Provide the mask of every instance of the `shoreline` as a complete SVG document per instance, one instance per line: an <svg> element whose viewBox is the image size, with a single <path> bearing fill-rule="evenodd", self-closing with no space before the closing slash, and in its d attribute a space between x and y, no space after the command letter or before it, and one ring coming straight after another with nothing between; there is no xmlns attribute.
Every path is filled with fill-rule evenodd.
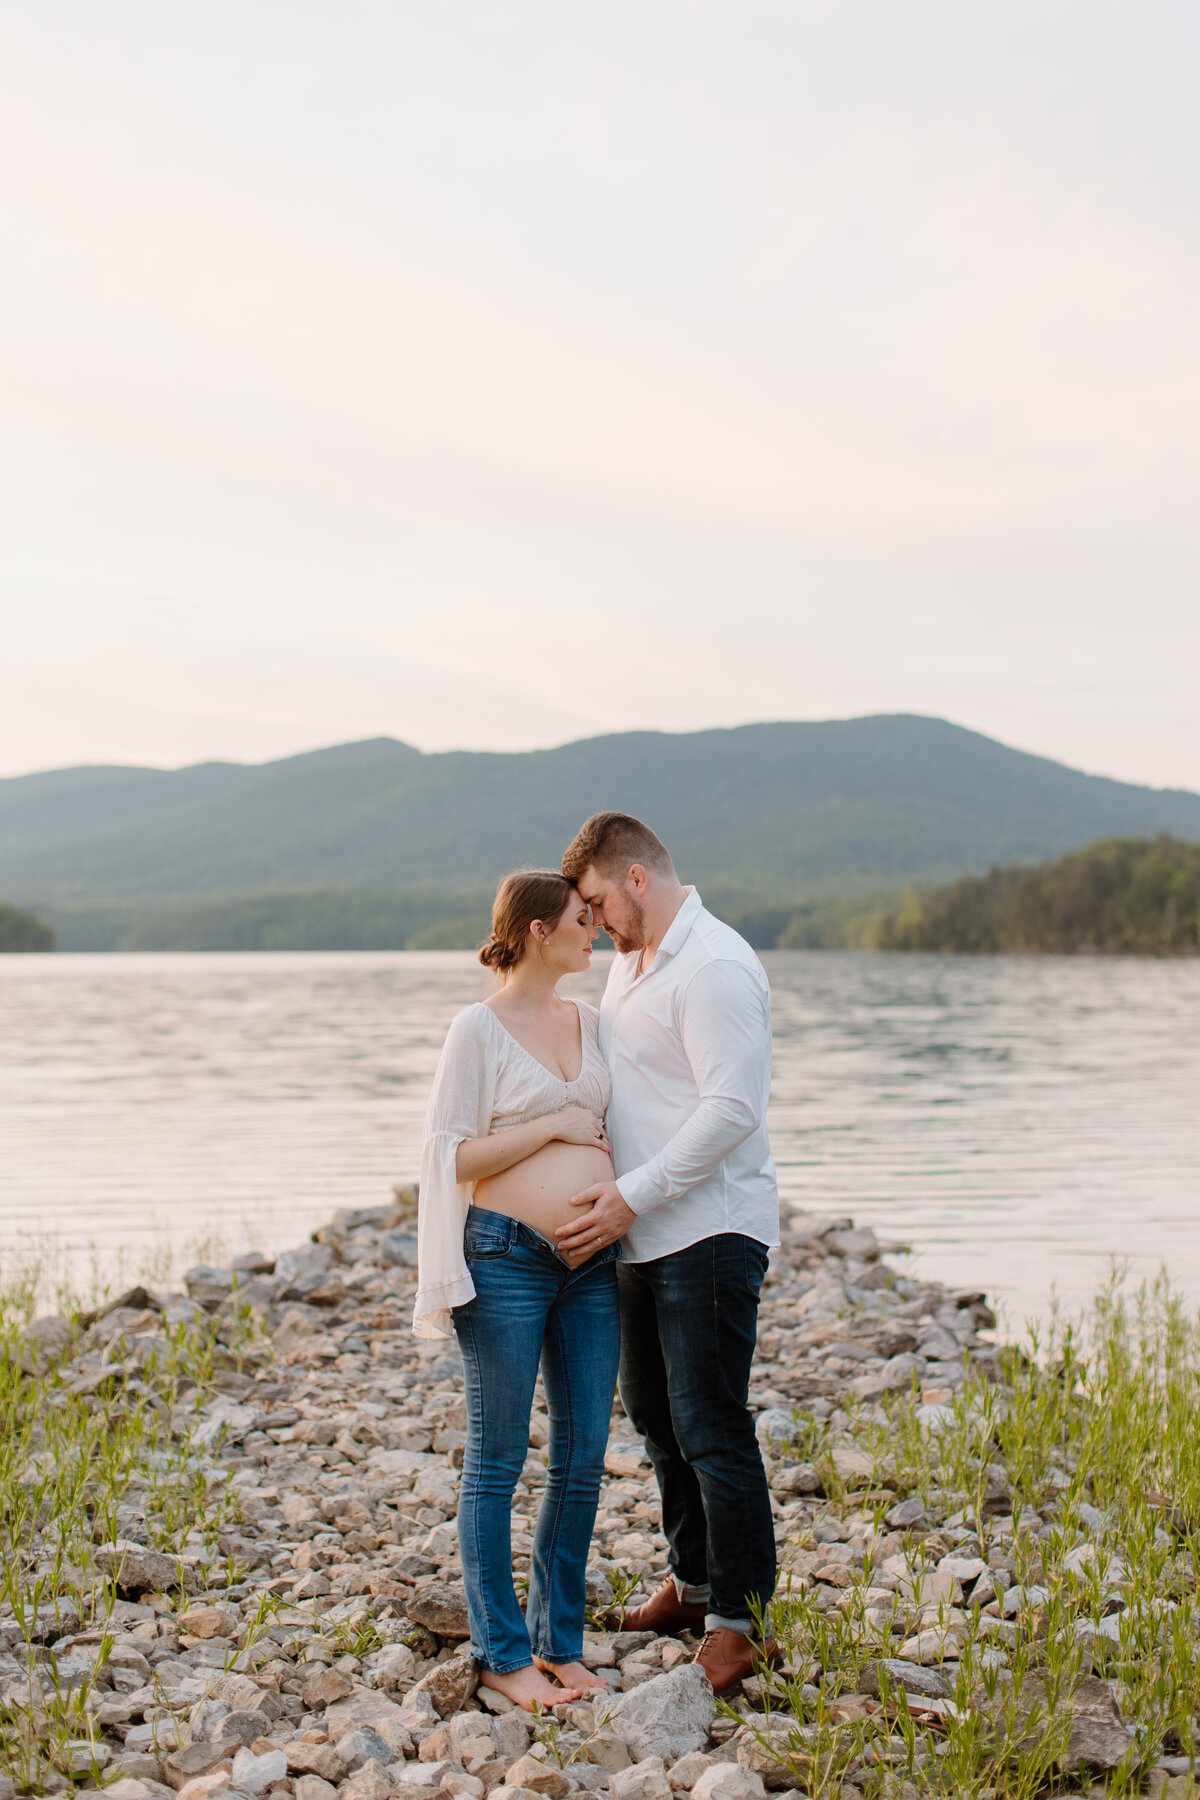
<svg viewBox="0 0 1200 1800"><path fill-rule="evenodd" d="M411 1187L390 1206L342 1211L297 1249L188 1271L181 1296L133 1288L96 1314L38 1321L6 1344L37 1417L8 1482L15 1495L52 1453L70 1460L72 1436L52 1448L50 1426L65 1410L104 1432L143 1412L159 1434L110 1477L110 1502L61 1520L54 1573L51 1520L9 1513L12 1552L0 1622L3 1758L17 1793L105 1785L115 1800L242 1794L288 1800L428 1800L429 1795L609 1794L612 1800L757 1800L768 1789L846 1796L996 1789L945 1787L946 1758L972 1721L979 1768L1041 1761L1066 1793L1140 1755L1136 1784L1179 1782L1179 1723L1161 1723L1156 1745L1124 1687L1092 1673L1121 1642L1105 1621L1129 1614L1132 1552L1102 1545L1128 1526L1094 1504L1103 1474L1079 1476L1052 1443L1031 1485L1029 1445L1005 1445L1006 1419L1049 1402L1034 1364L988 1341L995 1321L982 1290L952 1291L888 1267L889 1246L848 1218L790 1215L763 1294L751 1397L771 1481L781 1568L775 1621L789 1654L784 1678L749 1681L733 1713L718 1709L677 1640L588 1631L584 1658L612 1687L611 1701L556 1708L563 1717L538 1725L491 1694L484 1708L469 1658L454 1520L465 1423L455 1342L421 1343L409 1332L416 1254ZM666 1568L653 1474L617 1405L589 1567L589 1604L600 1607ZM548 1428L538 1389L525 1474L514 1501L514 1570L527 1573ZM1152 1583L1178 1595L1183 1564L1140 1547ZM1037 1672L1050 1666L1063 1683L1038 1735Z"/></svg>

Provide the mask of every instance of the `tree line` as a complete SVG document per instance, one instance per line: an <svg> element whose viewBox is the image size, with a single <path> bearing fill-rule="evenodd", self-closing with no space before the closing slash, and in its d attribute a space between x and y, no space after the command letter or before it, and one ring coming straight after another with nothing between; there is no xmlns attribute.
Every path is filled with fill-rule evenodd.
<svg viewBox="0 0 1200 1800"><path fill-rule="evenodd" d="M1200 843L1163 837L1108 839L1050 862L998 868L983 876L965 876L925 892L747 904L719 891L704 896L715 911L738 929L756 949L831 949L981 953L1007 951L1185 953L1200 950ZM147 901L55 910L60 942L69 950L197 950L472 949L487 934L488 910L481 896L367 892L333 889L194 901ZM46 951L56 948L56 930L27 911L0 903L0 951Z"/></svg>
<svg viewBox="0 0 1200 1800"><path fill-rule="evenodd" d="M53 929L33 914L15 906L0 902L0 953L13 952L45 952L55 949L55 934Z"/></svg>
<svg viewBox="0 0 1200 1800"><path fill-rule="evenodd" d="M998 868L983 876L966 876L924 895L909 891L894 908L885 911L872 931L873 947L883 950L957 952L1090 952L1193 953L1200 949L1200 845L1167 837L1106 839L1069 855L1036 865Z"/></svg>

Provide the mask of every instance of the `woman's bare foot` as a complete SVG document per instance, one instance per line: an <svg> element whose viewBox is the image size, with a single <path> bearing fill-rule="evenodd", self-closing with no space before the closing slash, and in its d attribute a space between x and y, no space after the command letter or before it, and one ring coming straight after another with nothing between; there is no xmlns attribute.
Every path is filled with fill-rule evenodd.
<svg viewBox="0 0 1200 1800"><path fill-rule="evenodd" d="M575 1696L591 1693L609 1693L607 1683L590 1671L580 1662L555 1663L535 1656L534 1664L537 1669L554 1676L562 1683L564 1688L572 1690Z"/></svg>
<svg viewBox="0 0 1200 1800"><path fill-rule="evenodd" d="M532 1710L535 1703L548 1709L557 1704L580 1697L580 1689L554 1685L533 1664L503 1674L487 1669L480 1670L480 1685L492 1688L526 1710Z"/></svg>

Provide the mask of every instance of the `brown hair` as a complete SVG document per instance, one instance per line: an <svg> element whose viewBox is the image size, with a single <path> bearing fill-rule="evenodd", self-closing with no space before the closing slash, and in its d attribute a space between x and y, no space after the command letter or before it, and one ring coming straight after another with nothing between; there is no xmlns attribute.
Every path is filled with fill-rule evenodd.
<svg viewBox="0 0 1200 1800"><path fill-rule="evenodd" d="M630 867L636 863L660 875L674 875L675 871L669 852L654 832L637 818L621 812L609 811L593 815L582 826L563 855L561 872L569 882L575 885L590 866L599 874L623 882Z"/></svg>
<svg viewBox="0 0 1200 1800"><path fill-rule="evenodd" d="M479 962L504 976L521 961L526 952L530 925L539 919L552 929L566 909L573 887L572 882L554 870L518 870L504 877L498 887L492 911L491 935L479 949Z"/></svg>

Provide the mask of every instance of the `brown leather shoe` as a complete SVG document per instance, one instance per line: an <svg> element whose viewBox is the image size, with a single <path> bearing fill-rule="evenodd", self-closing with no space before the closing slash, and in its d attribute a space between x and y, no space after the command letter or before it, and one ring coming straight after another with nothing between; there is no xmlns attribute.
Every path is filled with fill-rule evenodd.
<svg viewBox="0 0 1200 1800"><path fill-rule="evenodd" d="M710 1678L715 1695L720 1696L737 1687L743 1679L765 1665L771 1668L779 1667L783 1660L783 1652L775 1640L768 1640L765 1644L733 1629L724 1627L707 1631L695 1660Z"/></svg>
<svg viewBox="0 0 1200 1800"><path fill-rule="evenodd" d="M687 1603L679 1599L673 1579L668 1576L647 1602L629 1609L613 1609L603 1616L605 1630L653 1631L659 1635L675 1635L684 1630L703 1631L707 1608L705 1604Z"/></svg>

